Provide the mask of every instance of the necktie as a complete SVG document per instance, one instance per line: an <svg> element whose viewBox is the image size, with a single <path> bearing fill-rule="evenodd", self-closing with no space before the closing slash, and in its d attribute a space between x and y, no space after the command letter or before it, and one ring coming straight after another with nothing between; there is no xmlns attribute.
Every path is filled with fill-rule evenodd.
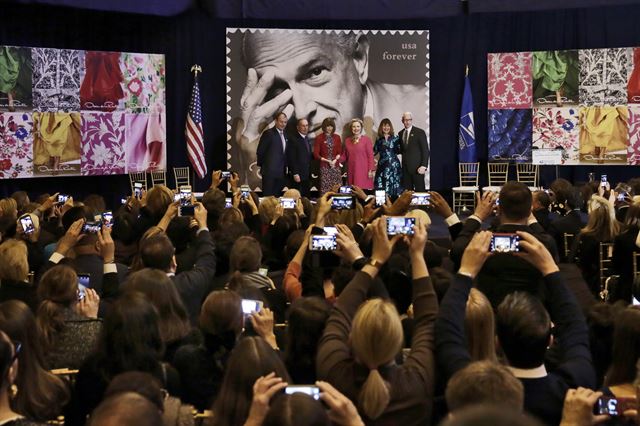
<svg viewBox="0 0 640 426"><path fill-rule="evenodd" d="M406 147L408 143L409 132L408 129L405 129L403 135L403 143Z"/></svg>
<svg viewBox="0 0 640 426"><path fill-rule="evenodd" d="M282 130L278 130L282 144L283 153L284 152L286 151L286 143L283 131Z"/></svg>
<svg viewBox="0 0 640 426"><path fill-rule="evenodd" d="M310 154L310 149L308 136L305 136L303 141L306 149L307 154Z"/></svg>

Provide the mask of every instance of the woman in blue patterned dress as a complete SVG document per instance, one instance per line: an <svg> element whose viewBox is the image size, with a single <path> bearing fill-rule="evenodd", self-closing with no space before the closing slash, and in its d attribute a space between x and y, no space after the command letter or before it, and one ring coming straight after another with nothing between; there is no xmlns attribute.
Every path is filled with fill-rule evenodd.
<svg viewBox="0 0 640 426"><path fill-rule="evenodd" d="M374 145L374 154L379 156L374 182L375 189L384 189L387 196L394 200L399 196L402 191L401 181L402 175L401 164L397 156L400 154L400 142L398 136L394 134L394 130L390 120L385 117L381 122L378 129L378 137Z"/></svg>

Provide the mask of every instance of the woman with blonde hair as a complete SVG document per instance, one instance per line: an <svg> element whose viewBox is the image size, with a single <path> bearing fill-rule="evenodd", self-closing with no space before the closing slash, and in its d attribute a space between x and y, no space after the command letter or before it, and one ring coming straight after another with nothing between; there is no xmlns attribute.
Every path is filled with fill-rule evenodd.
<svg viewBox="0 0 640 426"><path fill-rule="evenodd" d="M403 335L400 318L393 304L379 299L364 301L381 267L388 259L396 242L403 237L395 235L390 241L386 232L386 221L384 217L373 222L373 247L371 259L355 276L340 295L328 321L320 343L316 360L318 378L327 381L356 403L365 423L370 424L374 421L381 424L392 420L396 424L427 424L430 418L434 379L434 344L433 323L437 310L437 299L431 284L423 253L427 235L425 224L417 223L414 236L405 237L410 247L413 282L413 299L415 327L411 350L404 364L400 366L395 363L395 358L402 349ZM361 255L355 242L340 233L338 239L342 250L356 257Z"/></svg>
<svg viewBox="0 0 640 426"><path fill-rule="evenodd" d="M33 310L37 309L37 302L36 287L32 285L29 281L28 249L24 241L13 239L8 239L0 245L0 302L15 299L22 301L26 304Z"/></svg>
<svg viewBox="0 0 640 426"><path fill-rule="evenodd" d="M620 233L621 225L615 218L615 211L613 205L605 198L594 194L587 204L588 210L588 219L587 224L574 240L569 259L575 259L582 272L583 277L589 286L593 294L598 298L601 288L600 277L600 264L599 260L600 252L600 243L608 243L613 242L616 236ZM605 253L606 257L611 257L613 253Z"/></svg>
<svg viewBox="0 0 640 426"><path fill-rule="evenodd" d="M467 342L472 361L478 361L485 360L497 362L495 346L495 319L493 309L489 301L485 295L475 288L471 288L466 305L464 325Z"/></svg>

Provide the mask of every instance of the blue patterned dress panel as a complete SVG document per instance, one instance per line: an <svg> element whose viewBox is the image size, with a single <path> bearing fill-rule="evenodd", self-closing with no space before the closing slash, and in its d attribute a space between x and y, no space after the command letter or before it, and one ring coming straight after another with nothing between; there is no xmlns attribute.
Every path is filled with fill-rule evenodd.
<svg viewBox="0 0 640 426"><path fill-rule="evenodd" d="M379 155L379 160L377 166L374 182L375 189L384 189L389 197L394 200L399 196L402 191L402 187L401 183L402 177L402 171L401 164L397 157L400 153L400 141L398 136L394 135L386 139L382 136L376 140L374 146L374 155Z"/></svg>
<svg viewBox="0 0 640 426"><path fill-rule="evenodd" d="M531 109L505 109L503 110L489 110L489 138L488 142L489 154L489 161L500 161L509 160L519 162L530 162L532 157L532 113Z"/></svg>

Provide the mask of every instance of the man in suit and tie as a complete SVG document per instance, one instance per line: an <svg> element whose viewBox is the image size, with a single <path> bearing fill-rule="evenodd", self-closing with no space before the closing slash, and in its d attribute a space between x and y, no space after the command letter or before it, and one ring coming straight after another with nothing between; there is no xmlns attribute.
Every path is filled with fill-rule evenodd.
<svg viewBox="0 0 640 426"><path fill-rule="evenodd" d="M287 156L289 171L292 178L292 187L299 190L302 196L309 197L310 187L310 166L312 154L312 150L309 143L308 134L309 125L307 119L302 118L297 120L296 132L290 138L287 148Z"/></svg>
<svg viewBox="0 0 640 426"><path fill-rule="evenodd" d="M399 136L401 144L403 179L403 185L406 190L425 191L425 175L429 161L429 150L428 143L425 131L413 125L412 112L405 112L402 116L402 121L405 128L399 132Z"/></svg>
<svg viewBox="0 0 640 426"><path fill-rule="evenodd" d="M275 118L275 126L264 131L260 138L257 149L257 164L260 168L260 172L262 177L262 192L263 196L280 196L286 183L286 160L287 138L284 132L288 119L287 115L283 112L279 112Z"/></svg>

